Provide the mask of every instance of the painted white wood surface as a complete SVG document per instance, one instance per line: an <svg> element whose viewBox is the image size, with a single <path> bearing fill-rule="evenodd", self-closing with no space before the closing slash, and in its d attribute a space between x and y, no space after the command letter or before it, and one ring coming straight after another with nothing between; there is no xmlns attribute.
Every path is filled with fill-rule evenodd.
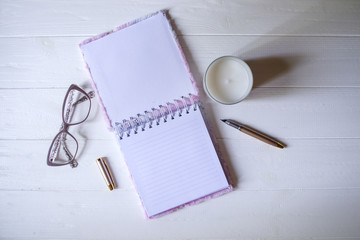
<svg viewBox="0 0 360 240"><path fill-rule="evenodd" d="M360 231L360 2L356 0L330 0L298 1L292 0L222 1L218 0L208 1L89 1L1 0L0 6L0 239L320 239L360 239ZM234 192L153 220L145 220L139 201L113 136L108 131L96 103L89 121L71 130L80 138L81 151L78 168L49 168L45 162L48 147L60 124L61 102L68 86L73 83L88 87L89 81L77 44L85 38L106 31L131 20L161 9L168 9L173 23L200 89L200 94L221 150L230 168L236 187ZM255 87L247 100L233 106L224 106L210 101L202 91L201 79L207 65L215 58L224 55L236 55L247 61L254 72ZM278 138L288 145L286 149L280 150L243 135L219 122L219 118L231 118L241 121ZM107 190L94 160L100 156L107 156L119 187L113 193Z"/></svg>

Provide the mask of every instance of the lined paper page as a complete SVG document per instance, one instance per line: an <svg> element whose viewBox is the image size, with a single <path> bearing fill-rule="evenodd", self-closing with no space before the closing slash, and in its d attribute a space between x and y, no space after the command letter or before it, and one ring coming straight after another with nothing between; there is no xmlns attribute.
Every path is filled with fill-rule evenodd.
<svg viewBox="0 0 360 240"><path fill-rule="evenodd" d="M161 122L158 126L154 124L152 129L147 129L120 140L120 145L131 174L148 216L150 217L183 204L226 188L229 186L205 125L201 114L198 109L173 120L169 119L166 123Z"/></svg>

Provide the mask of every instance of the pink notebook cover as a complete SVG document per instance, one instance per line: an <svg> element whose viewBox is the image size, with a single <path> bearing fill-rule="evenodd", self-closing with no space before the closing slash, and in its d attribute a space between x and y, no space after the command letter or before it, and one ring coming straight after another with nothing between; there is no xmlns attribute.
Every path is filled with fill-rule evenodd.
<svg viewBox="0 0 360 240"><path fill-rule="evenodd" d="M220 157L216 152L202 116L196 105L198 104L197 88L181 48L166 16L165 12L157 12L146 17L121 26L111 31L86 40L79 45L81 49L95 88L110 128L115 132L127 166L145 211L146 217L151 218L165 214L187 205L191 205L212 197L231 191L232 187L227 169Z"/></svg>

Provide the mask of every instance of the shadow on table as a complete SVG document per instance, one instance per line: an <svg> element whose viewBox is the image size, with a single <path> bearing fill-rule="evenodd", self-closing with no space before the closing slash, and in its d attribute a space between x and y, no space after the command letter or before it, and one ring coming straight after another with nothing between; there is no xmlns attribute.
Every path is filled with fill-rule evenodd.
<svg viewBox="0 0 360 240"><path fill-rule="evenodd" d="M253 77L253 88L255 88L263 86L270 82L274 79L290 71L301 61L301 57L297 56L267 56L253 59L245 60L245 61L249 66L252 71Z"/></svg>
<svg viewBox="0 0 360 240"><path fill-rule="evenodd" d="M238 167L235 172L235 169L232 163L235 159L231 159L226 147L223 141L218 141L218 146L221 158L223 162L222 163L225 173L227 176L228 182L232 184L233 188L238 188L241 181L241 172L240 174Z"/></svg>

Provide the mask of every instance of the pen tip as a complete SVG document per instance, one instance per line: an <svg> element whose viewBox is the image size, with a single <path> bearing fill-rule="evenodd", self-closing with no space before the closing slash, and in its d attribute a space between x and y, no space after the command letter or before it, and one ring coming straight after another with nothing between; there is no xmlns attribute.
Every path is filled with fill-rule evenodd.
<svg viewBox="0 0 360 240"><path fill-rule="evenodd" d="M285 145L280 143L277 143L277 147L281 149L284 149L285 147Z"/></svg>
<svg viewBox="0 0 360 240"><path fill-rule="evenodd" d="M226 122L226 119L220 119L221 121Z"/></svg>

